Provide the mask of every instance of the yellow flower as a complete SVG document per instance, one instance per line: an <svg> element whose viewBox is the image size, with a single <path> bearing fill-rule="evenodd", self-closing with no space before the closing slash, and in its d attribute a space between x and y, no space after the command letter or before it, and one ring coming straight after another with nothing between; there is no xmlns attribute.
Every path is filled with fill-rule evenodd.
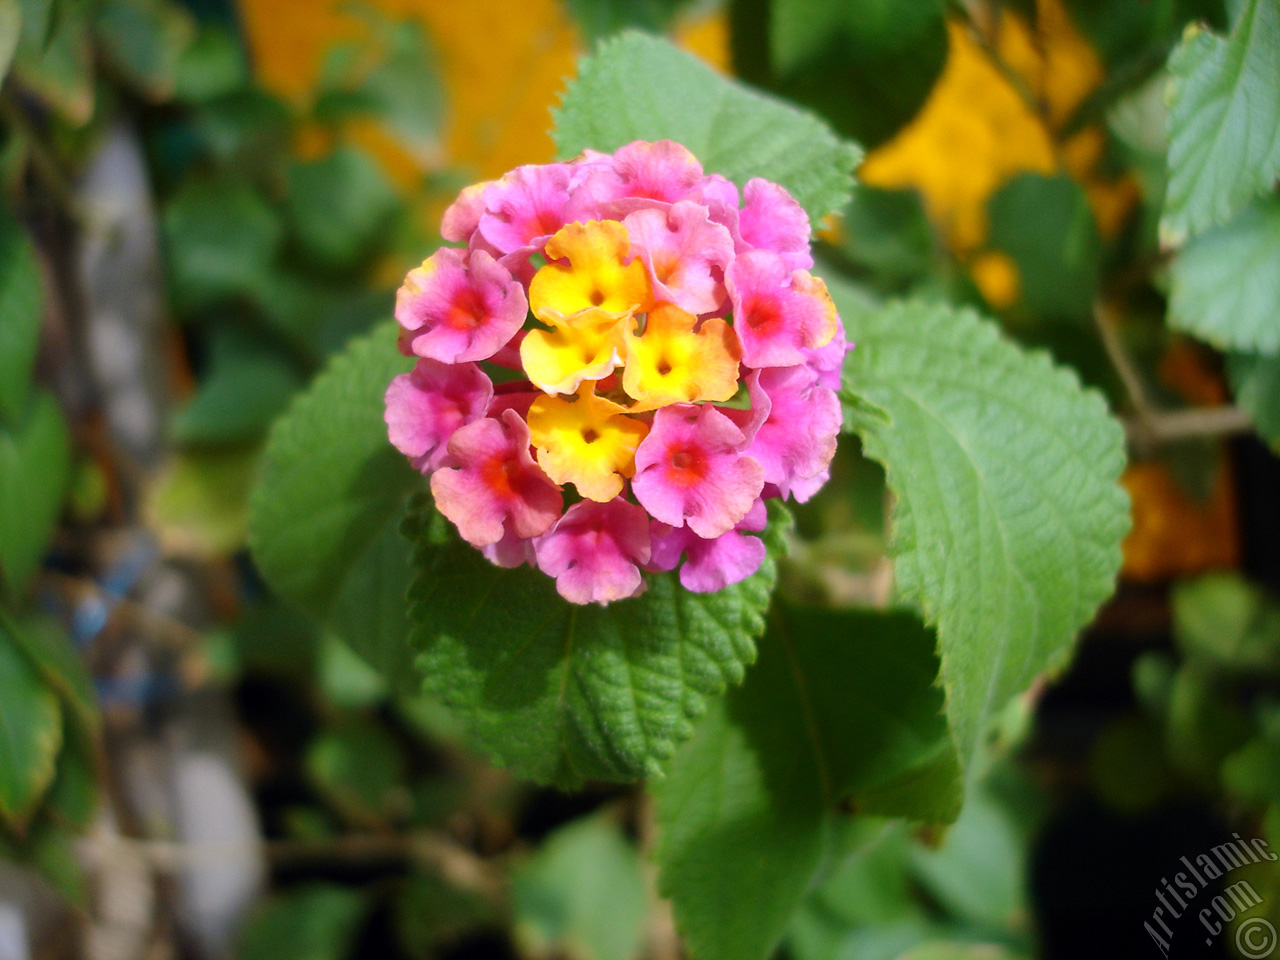
<svg viewBox="0 0 1280 960"><path fill-rule="evenodd" d="M673 403L729 400L737 391L738 369L741 354L735 333L723 319L708 319L695 331L697 317L673 305L664 303L649 311L643 335L636 335L634 322L626 333L626 364L623 376L625 393L639 401L634 411L650 410Z"/></svg>
<svg viewBox="0 0 1280 960"><path fill-rule="evenodd" d="M527 376L540 390L550 394L572 394L584 380L598 380L608 375L620 363L624 344L623 320L603 310L586 310L569 319L552 323L552 330L530 329L520 346L521 362Z"/></svg>
<svg viewBox="0 0 1280 960"><path fill-rule="evenodd" d="M871 152L861 170L863 180L874 187L919 189L930 215L958 256L967 257L982 247L988 232L987 201L1005 182L1023 171L1051 175L1063 169L1084 184L1104 236L1118 228L1135 199L1135 187L1127 177L1111 183L1093 175L1105 144L1101 128L1087 127L1059 144L1057 134L1104 77L1101 61L1085 39L1073 28L1060 0L1038 0L1035 27L1005 8L980 35L962 23L949 23L949 55L944 71L917 117L888 143Z"/></svg>
<svg viewBox="0 0 1280 960"><path fill-rule="evenodd" d="M651 284L642 262L635 258L628 260L629 240L626 228L618 221L606 220L571 223L562 228L546 243L546 256L550 262L538 270L530 284L529 297L532 310L539 319L555 324L586 310L607 313L618 319L648 308L652 298Z"/></svg>
<svg viewBox="0 0 1280 960"><path fill-rule="evenodd" d="M1016 264L1008 254L998 250L990 250L982 253L975 257L970 266L972 279L988 303L994 308L1003 310L1009 307L1017 301L1020 293L1020 275Z"/></svg>
<svg viewBox="0 0 1280 960"><path fill-rule="evenodd" d="M528 416L528 422L539 465L555 483L573 483L582 496L601 503L611 500L621 492L624 478L633 476L636 449L648 432L647 424L624 415L627 409L618 404L596 395L594 382L584 382L573 400L544 396L534 400Z"/></svg>

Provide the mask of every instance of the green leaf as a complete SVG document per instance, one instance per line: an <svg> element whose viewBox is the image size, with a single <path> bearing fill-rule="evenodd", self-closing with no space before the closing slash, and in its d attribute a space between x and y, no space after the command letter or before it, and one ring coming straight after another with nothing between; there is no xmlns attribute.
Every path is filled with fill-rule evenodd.
<svg viewBox="0 0 1280 960"><path fill-rule="evenodd" d="M909 870L911 838L907 823L868 817L852 820L847 831L850 851L820 887L811 892L789 925L786 950L798 960L830 960L834 958L897 958L902 951L936 933L939 926L917 900Z"/></svg>
<svg viewBox="0 0 1280 960"><path fill-rule="evenodd" d="M17 49L22 28L22 8L18 0L0 0L0 83L5 78Z"/></svg>
<svg viewBox="0 0 1280 960"><path fill-rule="evenodd" d="M919 192L912 190L886 190L870 187L859 187L843 214L843 241L839 252L856 264L867 267L877 281L886 278L896 281L921 277L932 268L937 257L934 239Z"/></svg>
<svg viewBox="0 0 1280 960"><path fill-rule="evenodd" d="M841 816L854 810L937 822L954 818L959 807L959 769L941 711L942 695L935 685L938 667L933 635L911 613L822 612L781 607L760 645L760 659L741 686L711 708L690 742L673 759L667 780L654 783L662 838L658 853L661 890L673 900L677 921L698 960L756 960L769 956L801 901L831 860Z"/></svg>
<svg viewBox="0 0 1280 960"><path fill-rule="evenodd" d="M942 941L932 941L903 952L897 960L1023 960L1024 955L1011 952L1001 945L997 944Z"/></svg>
<svg viewBox="0 0 1280 960"><path fill-rule="evenodd" d="M1235 393L1235 401L1251 417L1258 432L1273 450L1280 450L1280 354L1272 355L1235 353L1228 356L1226 366L1229 380Z"/></svg>
<svg viewBox="0 0 1280 960"><path fill-rule="evenodd" d="M454 886L433 869L423 869L409 877L394 900L395 927L401 944L410 957L432 957L438 955L438 947L470 930L493 920L491 905L474 892Z"/></svg>
<svg viewBox="0 0 1280 960"><path fill-rule="evenodd" d="M64 0L55 6L45 3L43 11L33 12L39 3L24 4L24 21L34 21L35 28L29 45L25 29L12 68L26 89L73 126L82 127L93 117L95 96L92 52L87 21L88 5L82 0ZM38 38L41 15L51 31L43 41Z"/></svg>
<svg viewBox="0 0 1280 960"><path fill-rule="evenodd" d="M281 244L283 229L278 217L258 191L244 181L190 177L164 209L163 222L174 295L183 310L197 309L223 299L252 292L275 258Z"/></svg>
<svg viewBox="0 0 1280 960"><path fill-rule="evenodd" d="M602 813L573 822L551 834L526 865L517 871L512 884L516 935L527 946L528 955L545 956L587 957L593 960L633 960L639 953L648 905L640 855L616 822Z"/></svg>
<svg viewBox="0 0 1280 960"><path fill-rule="evenodd" d="M1045 354L1025 352L971 311L914 301L863 311L837 281L830 286L855 348L845 366L846 423L861 436L866 454L885 465L890 489L897 495L891 548L899 590L938 628L947 712L965 765L970 765L991 723L1008 701L1045 672L1060 669L1070 656L1078 633L1113 589L1121 558L1119 544L1129 525L1127 497L1117 482L1125 462L1123 432L1098 394L1082 389L1074 373L1054 366ZM873 404L888 415L878 416L849 401Z"/></svg>
<svg viewBox="0 0 1280 960"><path fill-rule="evenodd" d="M295 889L270 901L258 911L248 924L236 955L239 960L277 960L286 956L293 960L344 960L348 955L368 907L366 895L359 891L334 885L314 884Z"/></svg>
<svg viewBox="0 0 1280 960"><path fill-rule="evenodd" d="M101 725L97 694L83 656L61 624L48 616L32 616L23 620L15 636L32 662L36 664L47 684L60 695L71 711L69 719L73 719L88 738L99 732Z"/></svg>
<svg viewBox="0 0 1280 960"><path fill-rule="evenodd" d="M566 0L569 12L582 31L585 38L592 42L602 40L628 28L634 28L657 33L665 31L680 8L689 5L690 0Z"/></svg>
<svg viewBox="0 0 1280 960"><path fill-rule="evenodd" d="M21 10L21 35L19 39L19 50L41 53L49 42L53 21L54 0L17 0Z"/></svg>
<svg viewBox="0 0 1280 960"><path fill-rule="evenodd" d="M913 849L911 859L915 878L949 914L981 929L1014 930L1027 912L1027 864L1030 841L1029 825L1019 819L1030 820L1036 811L1035 802L1018 797L1020 804L1012 805L1000 795L996 784L985 782L967 793L963 812L947 832L943 843L935 849L919 844Z"/></svg>
<svg viewBox="0 0 1280 960"><path fill-rule="evenodd" d="M345 818L357 824L373 827L397 819L408 809L410 799L404 785L407 775L405 760L397 742L385 728L369 722L351 722L323 734L309 746L306 761L308 773L317 788Z"/></svg>
<svg viewBox="0 0 1280 960"><path fill-rule="evenodd" d="M1280 198L1272 198L1247 207L1227 225L1209 228L1181 250L1171 267L1169 324L1222 349L1274 354L1280 352L1280 240Z"/></svg>
<svg viewBox="0 0 1280 960"><path fill-rule="evenodd" d="M411 547L397 534L408 496L423 480L388 442L383 417L383 396L392 378L412 365L397 351L394 331L385 325L351 343L294 403L270 432L250 506L249 531L252 554L263 575L277 591L335 629L366 660L400 687L414 686L406 596L411 577Z"/></svg>
<svg viewBox="0 0 1280 960"><path fill-rule="evenodd" d="M450 535L433 535L440 518L423 496L404 529L417 548L417 576L410 593L415 628L410 640L421 653L417 661L429 688L465 720L474 741L518 775L568 788L590 779L625 781L660 773L662 763L692 730L692 719L705 709L707 699L740 681L754 654L777 571L771 555L750 578L716 593L700 594L683 589L673 573L648 576L645 594L607 606L570 604L557 594L553 580L534 568L502 569L490 564L476 549ZM777 510L765 539L776 553L783 519Z"/></svg>
<svg viewBox="0 0 1280 960"><path fill-rule="evenodd" d="M1273 191L1280 172L1280 98L1276 94L1276 79L1280 74L1280 3L1275 0L1248 0L1230 36L1224 39L1194 26L1170 58L1169 179L1161 228L1162 238L1171 245L1180 245L1190 235L1229 220L1254 197Z"/></svg>
<svg viewBox="0 0 1280 960"><path fill-rule="evenodd" d="M206 101L234 91L246 85L249 80L249 70L244 48L234 34L219 26L204 26L184 49L177 65L175 94L178 99L197 102Z"/></svg>
<svg viewBox="0 0 1280 960"><path fill-rule="evenodd" d="M118 71L151 101L158 102L170 98L176 90L181 59L195 36L195 19L183 5L165 0L100 0L95 25L104 50Z"/></svg>
<svg viewBox="0 0 1280 960"><path fill-rule="evenodd" d="M853 171L862 156L859 147L841 140L818 118L725 79L694 57L656 38L630 32L599 45L595 55L584 60L555 113L555 141L562 156L570 157L588 148L609 152L634 140L674 139L693 152L708 173L719 173L740 184L753 177L763 177L783 185L815 220L842 207L850 195Z"/></svg>
<svg viewBox="0 0 1280 960"><path fill-rule="evenodd" d="M442 81L436 68L439 59L419 23L408 20L397 23L384 23L374 31L381 36L384 58L363 81L358 91L369 98L373 110L416 156L434 165L438 163L440 128L446 107Z"/></svg>
<svg viewBox="0 0 1280 960"><path fill-rule="evenodd" d="M320 160L295 162L290 168L288 210L292 226L306 254L323 266L347 268L370 253L373 245L383 234L398 205L397 195L378 165L364 152L351 147L340 147Z"/></svg>
<svg viewBox="0 0 1280 960"><path fill-rule="evenodd" d="M1101 268L1102 248L1088 199L1081 186L1067 176L1047 177L1029 173L1015 177L994 194L989 203L991 227L990 246L1011 256L1019 270L1020 304L1031 317L1090 320Z"/></svg>
<svg viewBox="0 0 1280 960"><path fill-rule="evenodd" d="M1209 663L1243 672L1274 672L1280 665L1280 604L1261 589L1237 574L1223 572L1209 574L1176 584L1172 596L1174 635L1185 655L1204 657Z"/></svg>
<svg viewBox="0 0 1280 960"><path fill-rule="evenodd" d="M259 451L253 446L181 451L168 465L147 494L145 514L166 548L173 553L207 558L225 556L243 547L247 534L247 505Z"/></svg>
<svg viewBox="0 0 1280 960"><path fill-rule="evenodd" d="M62 744L62 712L56 695L45 683L36 667L26 655L16 635L16 628L0 613L0 823L18 832L23 831L52 783L56 772L56 759Z"/></svg>
<svg viewBox="0 0 1280 960"><path fill-rule="evenodd" d="M70 479L71 451L65 420L56 400L44 391L36 391L28 405L25 420L13 428L0 427L0 575L12 590L21 591L45 554L59 517Z"/></svg>
<svg viewBox="0 0 1280 960"><path fill-rule="evenodd" d="M60 826L79 831L88 829L97 811L98 789L93 755L87 737L64 724L63 746L57 761L56 774L45 799L45 811L50 820Z"/></svg>
<svg viewBox="0 0 1280 960"><path fill-rule="evenodd" d="M919 111L942 72L947 57L948 43L942 0L917 0L906 5L888 0L774 0L769 6L769 59L775 87L782 95L816 111L842 133L871 146L888 140Z"/></svg>
<svg viewBox="0 0 1280 960"><path fill-rule="evenodd" d="M293 360L264 338L250 336L237 328L219 327L211 335L209 369L194 397L177 414L173 423L174 438L183 445L230 445L248 443L261 438L275 418L286 408L290 399L304 384L304 378Z"/></svg>
<svg viewBox="0 0 1280 960"><path fill-rule="evenodd" d="M0 421L14 422L21 419L28 397L42 318L42 299L38 265L33 247L24 230L8 213L0 212Z"/></svg>

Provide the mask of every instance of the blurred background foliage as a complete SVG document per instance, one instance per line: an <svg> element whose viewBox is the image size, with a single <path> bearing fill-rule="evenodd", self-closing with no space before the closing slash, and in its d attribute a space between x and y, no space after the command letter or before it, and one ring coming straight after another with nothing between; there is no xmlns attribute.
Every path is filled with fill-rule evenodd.
<svg viewBox="0 0 1280 960"><path fill-rule="evenodd" d="M469 752L439 704L389 683L351 649L359 640L321 629L268 594L245 554L247 496L266 430L338 347L389 315L398 280L437 245L439 215L461 186L553 157L548 109L591 42L629 26L664 33L717 68L812 109L869 149L849 208L820 225L822 263L852 279L870 300L911 291L980 307L1104 391L1129 430L1134 528L1124 544L1124 581L1066 676L1030 691L1004 718L993 771L948 830L851 815L832 825L846 851L792 919L781 954L796 959L1078 957L1104 930L1117 956L1153 949L1144 928L1162 872L1236 831L1280 844L1280 542L1276 356L1220 352L1168 325L1169 253L1157 230L1166 182L1166 58L1190 20L1228 29L1220 0L1046 0L960 4L934 0L467 0L0 0L0 494L0 728L27 731L0 741L0 902L22 904L32 956L386 957L676 958L682 949L647 859L654 837L652 803L642 787L598 786L570 796L518 783ZM786 596L825 606L885 605L891 596L884 475L847 441L826 491L801 509L782 581Z"/></svg>

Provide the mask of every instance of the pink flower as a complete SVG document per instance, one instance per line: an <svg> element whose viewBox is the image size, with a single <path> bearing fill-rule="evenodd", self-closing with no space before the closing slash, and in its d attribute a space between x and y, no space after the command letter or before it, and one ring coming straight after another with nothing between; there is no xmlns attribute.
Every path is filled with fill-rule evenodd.
<svg viewBox="0 0 1280 960"><path fill-rule="evenodd" d="M763 467L765 483L776 485L783 497L795 492L798 482L815 477L827 468L834 454L842 422L842 412L836 392L818 384L818 375L806 366L762 369L751 391L753 410L763 393L762 407L767 404L768 414L756 433L748 451ZM797 500L808 499L797 494Z"/></svg>
<svg viewBox="0 0 1280 960"><path fill-rule="evenodd" d="M697 192L698 198L702 203L710 208L718 205L736 211L739 204L739 193L737 185L718 174L710 174L705 177Z"/></svg>
<svg viewBox="0 0 1280 960"><path fill-rule="evenodd" d="M632 487L636 497L654 518L675 527L687 526L704 539L720 536L744 518L763 487L763 469L755 459L742 453L746 440L738 426L723 413L709 405L676 404L657 410L649 433L637 449Z"/></svg>
<svg viewBox="0 0 1280 960"><path fill-rule="evenodd" d="M409 458L415 468L426 474L450 463L447 442L459 428L485 416L494 394L492 381L473 363L451 365L420 358L411 372L394 377L385 394L385 418L391 443Z"/></svg>
<svg viewBox="0 0 1280 960"><path fill-rule="evenodd" d="M479 548L484 556L494 565L508 569L520 567L526 563L532 564L535 559L534 540L519 537L510 528L509 520L504 526L505 532L503 538L496 543Z"/></svg>
<svg viewBox="0 0 1280 960"><path fill-rule="evenodd" d="M636 141L616 151L609 166L595 170L584 180L584 188L596 203L603 204L626 200L646 200L669 204L685 199L703 183L703 170L696 157L682 145L669 140L654 142ZM622 205L634 210L636 205Z"/></svg>
<svg viewBox="0 0 1280 960"><path fill-rule="evenodd" d="M485 418L461 428L449 439L448 452L460 466L437 471L431 478L431 488L438 510L456 525L462 537L479 548L496 544L510 534L526 540L544 533L561 514L562 500L559 489L531 458L529 428L516 412L504 409L501 420Z"/></svg>
<svg viewBox="0 0 1280 960"><path fill-rule="evenodd" d="M548 164L520 166L491 185L485 195L486 211L477 224L480 234L502 254L509 254L522 248L541 249L547 239L568 223L590 218L582 200L576 197L569 189L576 173L568 164Z"/></svg>
<svg viewBox="0 0 1280 960"><path fill-rule="evenodd" d="M763 500L757 499L746 516L731 530L713 539L702 539L686 527L677 528L655 521L651 529L652 553L648 570L672 570L685 558L679 574L681 584L688 590L705 593L714 592L747 578L758 570L766 555L766 547L759 537L745 535L742 531L763 531L767 522L767 511Z"/></svg>
<svg viewBox="0 0 1280 960"><path fill-rule="evenodd" d="M805 350L823 347L833 339L837 326L837 313L823 282L802 270L789 271L783 256L770 251L752 250L737 256L727 273L727 286L733 306L733 324L741 342L743 363L749 367L792 366L806 362Z"/></svg>
<svg viewBox="0 0 1280 960"><path fill-rule="evenodd" d="M689 201L679 201L666 210L646 209L631 213L624 220L633 250L641 259L649 273L653 288L654 299L672 303L693 314L709 313L718 310L725 299L724 272L733 258L733 240L726 228L709 220L707 210L703 205Z"/></svg>
<svg viewBox="0 0 1280 960"><path fill-rule="evenodd" d="M810 226L808 215L782 186L760 178L753 178L746 183L743 193L744 202L738 218L738 227L741 239L752 248L768 250L780 255L790 269L810 269L814 264L809 248Z"/></svg>
<svg viewBox="0 0 1280 960"><path fill-rule="evenodd" d="M818 376L818 382L821 386L837 391L843 388L843 366L846 354L855 347L847 341L842 320L837 315L836 322L836 332L831 341L822 347L804 350L807 364Z"/></svg>
<svg viewBox="0 0 1280 960"><path fill-rule="evenodd" d="M487 359L512 338L524 323L528 309L525 290L509 271L483 250L467 251L442 247L418 268L410 272L397 294L395 316L407 334L405 338L412 353L445 363L455 363Z"/></svg>
<svg viewBox="0 0 1280 960"><path fill-rule="evenodd" d="M466 243L474 233L485 210L485 194L492 182L486 181L471 185L463 189L456 200L446 210L442 218L441 235L445 240L458 243Z"/></svg>
<svg viewBox="0 0 1280 960"><path fill-rule="evenodd" d="M651 550L648 517L643 509L620 498L605 502L582 501L571 506L554 528L534 543L539 568L556 579L557 591L566 599L577 604L596 603L604 604L640 594L644 587L639 567L649 562Z"/></svg>

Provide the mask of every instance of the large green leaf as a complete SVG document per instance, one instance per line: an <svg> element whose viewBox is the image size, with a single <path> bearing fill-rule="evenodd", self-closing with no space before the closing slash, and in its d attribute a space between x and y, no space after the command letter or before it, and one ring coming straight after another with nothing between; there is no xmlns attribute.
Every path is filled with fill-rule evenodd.
<svg viewBox="0 0 1280 960"><path fill-rule="evenodd" d="M1224 350L1256 351L1263 353L1280 353L1280 198L1272 198L1247 207L1227 225L1211 228L1197 237L1178 254L1171 267L1169 323Z"/></svg>
<svg viewBox="0 0 1280 960"><path fill-rule="evenodd" d="M581 62L578 78L571 83L556 114L555 139L561 155L568 157L588 148L610 152L634 140L673 139L695 153L707 171L721 174L740 184L753 177L763 177L785 186L815 220L842 207L851 192L852 173L862 153L854 144L842 141L818 118L727 80L700 61L661 40L630 31L600 45L595 55Z"/></svg>
<svg viewBox="0 0 1280 960"><path fill-rule="evenodd" d="M411 671L406 594L410 579L410 547L396 534L409 494L422 480L388 441L383 416L383 396L392 378L412 365L396 349L394 332L385 325L351 343L292 405L270 433L250 507L250 546L261 572L275 589L322 620L331 622L359 654L394 680L405 684Z"/></svg>
<svg viewBox="0 0 1280 960"><path fill-rule="evenodd" d="M959 807L959 770L942 711L934 636L910 613L804 611L784 607L776 611L761 645L760 658L743 684L711 709L690 742L674 757L668 778L655 784L662 838L659 853L661 889L673 900L677 920L697 960L760 960L770 954L802 899L836 852L841 816L854 810L933 821L954 819Z"/></svg>
<svg viewBox="0 0 1280 960"><path fill-rule="evenodd" d="M34 250L22 227L6 213L0 212L0 420L12 422L20 419L26 404L37 347L42 314L40 280Z"/></svg>
<svg viewBox="0 0 1280 960"><path fill-rule="evenodd" d="M39 564L46 551L61 510L70 475L70 445L65 420L56 400L44 391L36 391L28 405L25 420L10 429L0 425L0 574L11 589L20 590Z"/></svg>
<svg viewBox="0 0 1280 960"><path fill-rule="evenodd" d="M1169 180L1161 229L1167 241L1176 244L1211 225L1224 223L1255 196L1273 191L1280 168L1280 97L1275 89L1280 72L1280 0L1247 0L1230 36L1225 39L1195 27L1171 56Z"/></svg>
<svg viewBox="0 0 1280 960"><path fill-rule="evenodd" d="M1046 354L1024 352L972 311L913 301L863 311L840 283L831 285L855 348L845 367L846 422L861 436L867 454L885 465L889 485L896 495L892 551L898 588L938 628L947 710L964 762L972 761L993 717L1040 674L1062 668L1071 654L1077 634L1111 592L1120 563L1119 543L1128 527L1128 500L1117 482L1124 463L1124 434L1099 395L1082 389L1074 373L1054 366Z"/></svg>
<svg viewBox="0 0 1280 960"><path fill-rule="evenodd" d="M475 741L501 763L532 779L571 788L586 779L631 780L660 772L662 763L691 731L693 718L704 710L708 699L741 680L746 665L752 662L776 574L772 555L755 575L713 594L697 594L682 588L674 574L652 575L644 595L605 606L576 606L560 598L550 577L528 566L508 571L492 565L475 548L440 530L439 518L424 496L405 530L418 546L418 575L410 594L416 627L412 638L427 685L465 720ZM767 538L776 553L783 517L777 509Z"/></svg>
<svg viewBox="0 0 1280 960"><path fill-rule="evenodd" d="M1227 357L1227 372L1235 394L1236 403L1250 415L1259 433L1273 449L1280 450L1280 355L1248 354L1237 353Z"/></svg>
<svg viewBox="0 0 1280 960"><path fill-rule="evenodd" d="M45 683L36 667L26 655L17 639L15 626L0 612L0 823L22 831L52 783L56 770L56 759L62 743L62 714L57 696Z"/></svg>

